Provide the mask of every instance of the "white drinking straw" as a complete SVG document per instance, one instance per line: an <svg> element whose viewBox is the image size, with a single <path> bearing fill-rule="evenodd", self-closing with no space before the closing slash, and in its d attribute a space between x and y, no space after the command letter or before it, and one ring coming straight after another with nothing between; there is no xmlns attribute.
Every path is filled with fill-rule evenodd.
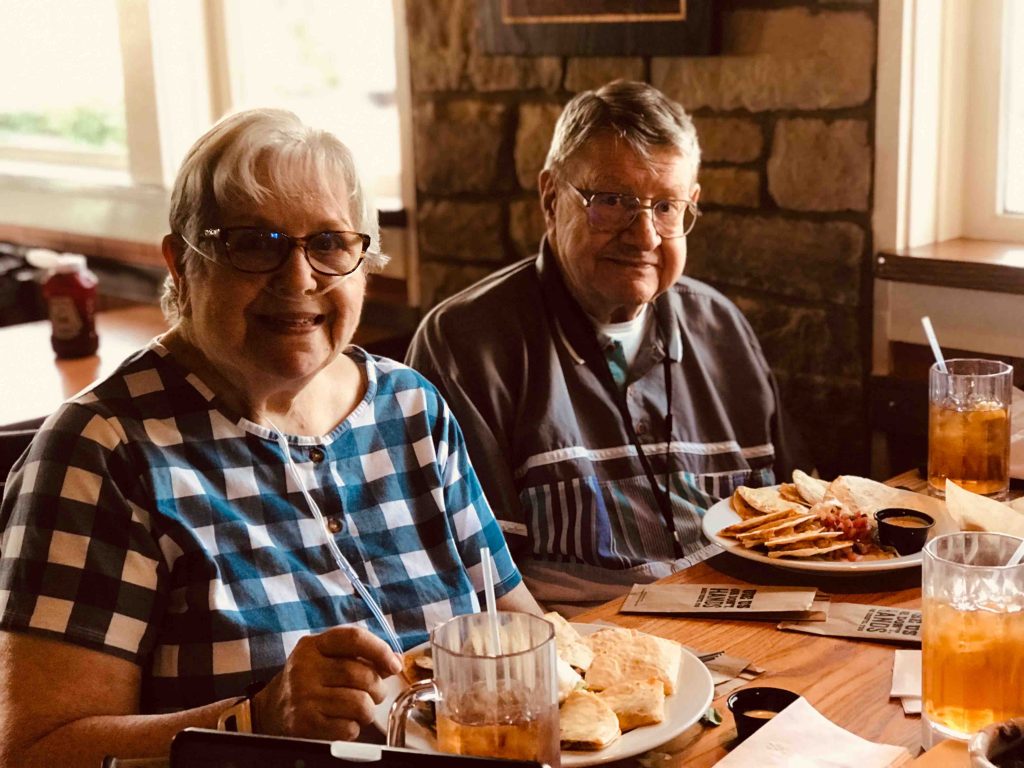
<svg viewBox="0 0 1024 768"><path fill-rule="evenodd" d="M1020 544L1010 557L1007 563L1008 566L1015 566L1020 564L1024 558L1024 540Z"/></svg>
<svg viewBox="0 0 1024 768"><path fill-rule="evenodd" d="M489 547L482 547L481 552L481 562L483 574L485 599L491 645L490 653L499 657L502 653L498 622L496 601L494 589L493 560Z"/></svg>
<svg viewBox="0 0 1024 768"><path fill-rule="evenodd" d="M947 367L931 322L929 316L922 316L921 321L922 325L939 369L943 373L947 373Z"/></svg>

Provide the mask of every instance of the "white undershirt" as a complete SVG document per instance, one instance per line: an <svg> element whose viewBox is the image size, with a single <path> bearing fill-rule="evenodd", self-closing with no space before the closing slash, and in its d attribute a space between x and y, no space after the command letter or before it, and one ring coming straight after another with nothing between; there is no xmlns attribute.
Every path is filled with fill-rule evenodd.
<svg viewBox="0 0 1024 768"><path fill-rule="evenodd" d="M595 324L597 330L622 345L625 359L628 367L632 367L646 334L652 315L649 304L644 304L640 312L633 319L624 322L603 324L599 323Z"/></svg>

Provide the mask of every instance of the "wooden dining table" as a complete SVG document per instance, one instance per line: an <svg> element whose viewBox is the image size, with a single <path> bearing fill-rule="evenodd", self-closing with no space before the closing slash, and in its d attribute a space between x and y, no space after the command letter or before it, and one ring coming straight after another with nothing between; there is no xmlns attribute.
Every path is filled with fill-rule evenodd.
<svg viewBox="0 0 1024 768"><path fill-rule="evenodd" d="M748 685L782 687L801 694L814 708L837 725L869 741L903 746L915 757L921 749L921 717L905 715L899 699L889 699L894 651L909 645L824 637L776 629L777 622L619 613L623 597L576 616L573 621L584 623L606 622L670 638L702 651L722 651L747 660L765 671ZM813 587L830 594L835 601L919 609L920 603L921 570L919 566L864 575L839 575L789 570L756 562L725 552L702 563L663 579L660 583L685 584L741 584ZM700 768L716 764L735 746L736 727L723 695L712 702L722 717L720 726L698 724L655 751L663 755L656 764L660 768ZM954 744L920 758L921 765L942 765L951 768L968 765L965 748ZM615 763L616 768L639 764L634 759Z"/></svg>
<svg viewBox="0 0 1024 768"><path fill-rule="evenodd" d="M139 305L100 312L95 316L99 347L96 354L76 359L58 359L50 345L51 324L46 320L0 327L0 429L43 418L56 410L61 403L95 381L112 373L123 360L169 328L160 307L153 305ZM353 338L354 343L364 346L393 334L393 329L362 323Z"/></svg>

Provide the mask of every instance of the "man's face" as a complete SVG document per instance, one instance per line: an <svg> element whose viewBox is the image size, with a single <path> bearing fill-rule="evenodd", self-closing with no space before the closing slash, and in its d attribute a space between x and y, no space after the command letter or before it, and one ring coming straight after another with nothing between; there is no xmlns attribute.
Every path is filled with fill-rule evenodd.
<svg viewBox="0 0 1024 768"><path fill-rule="evenodd" d="M694 161L673 147L659 147L651 149L649 161L640 157L622 140L611 134L603 134L594 138L573 155L557 177L547 170L540 174L540 191L549 242L571 292L586 312L599 322L621 322L633 318L643 306L668 289L682 274L686 257L686 237L664 238L655 230L650 211L640 211L631 224L617 232L597 232L590 226L583 199L572 187L597 192L612 192L637 196L644 205L667 198L697 201L699 192Z"/></svg>

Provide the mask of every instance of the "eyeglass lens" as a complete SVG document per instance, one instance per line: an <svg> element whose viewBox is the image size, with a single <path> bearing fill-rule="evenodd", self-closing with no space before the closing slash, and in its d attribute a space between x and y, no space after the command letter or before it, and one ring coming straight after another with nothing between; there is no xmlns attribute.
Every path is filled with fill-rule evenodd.
<svg viewBox="0 0 1024 768"><path fill-rule="evenodd" d="M223 239L229 259L234 267L243 271L258 272L273 271L282 265L296 244L304 244L306 257L315 270L326 274L343 275L353 271L359 264L365 247L364 236L359 233L334 231L317 233L304 238L293 238L280 232L251 228L237 228L223 231Z"/></svg>
<svg viewBox="0 0 1024 768"><path fill-rule="evenodd" d="M685 201L668 199L656 201L650 206L643 206L637 197L613 193L594 193L587 208L589 223L595 230L605 232L617 232L628 228L642 211L651 210L655 230L663 237L678 237L688 234L696 222L697 214L693 206Z"/></svg>

